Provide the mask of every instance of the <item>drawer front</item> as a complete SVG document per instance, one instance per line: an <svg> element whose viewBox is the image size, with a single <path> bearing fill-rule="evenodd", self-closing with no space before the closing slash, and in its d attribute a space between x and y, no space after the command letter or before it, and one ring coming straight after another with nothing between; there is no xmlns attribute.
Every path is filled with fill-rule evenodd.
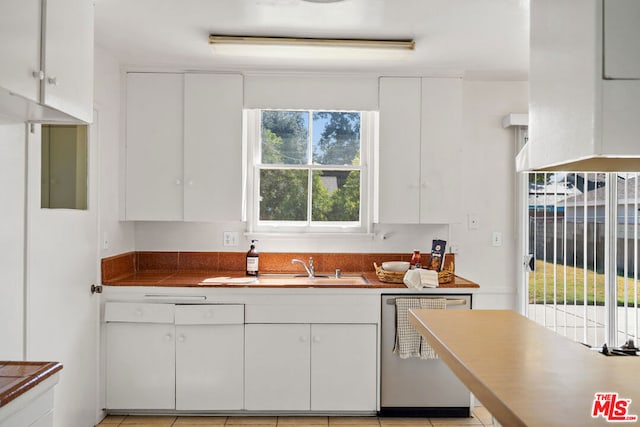
<svg viewBox="0 0 640 427"><path fill-rule="evenodd" d="M122 322L145 323L174 323L174 318L175 306L171 304L132 303L105 303L105 322Z"/></svg>
<svg viewBox="0 0 640 427"><path fill-rule="evenodd" d="M331 297L327 296L314 295L313 297L291 297L285 296L278 298L265 298L254 303L246 303L246 323L360 323L373 324L379 322L380 312L380 295L348 295Z"/></svg>
<svg viewBox="0 0 640 427"><path fill-rule="evenodd" d="M175 309L175 325L196 325L219 324L244 324L244 305L238 304L221 304L219 305L177 305Z"/></svg>

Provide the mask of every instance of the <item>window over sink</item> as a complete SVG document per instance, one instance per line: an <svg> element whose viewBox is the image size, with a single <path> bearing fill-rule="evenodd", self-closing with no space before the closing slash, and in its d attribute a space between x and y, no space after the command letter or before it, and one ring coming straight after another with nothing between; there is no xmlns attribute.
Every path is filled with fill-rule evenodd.
<svg viewBox="0 0 640 427"><path fill-rule="evenodd" d="M369 231L372 196L370 170L372 141L377 128L377 113L357 111L294 110L257 109L246 111L247 116L248 200L247 207L248 231L283 233L316 232L342 232L363 233Z"/></svg>

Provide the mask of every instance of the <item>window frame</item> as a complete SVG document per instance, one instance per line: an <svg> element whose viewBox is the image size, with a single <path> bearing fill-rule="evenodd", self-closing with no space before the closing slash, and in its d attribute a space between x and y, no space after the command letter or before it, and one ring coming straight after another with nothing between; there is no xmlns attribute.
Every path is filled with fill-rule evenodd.
<svg viewBox="0 0 640 427"><path fill-rule="evenodd" d="M245 109L245 155L246 175L246 199L245 219L248 233L263 233L271 235L282 235L293 236L312 233L318 235L345 234L370 234L373 226L372 219L374 195L373 180L374 148L377 135L378 114L374 111L340 110L335 109L263 108L261 109ZM311 113L308 138L310 151L312 147L312 113L320 111L343 112L357 112L361 114L360 135L360 166L342 165L325 165L309 163L298 165L277 165L260 163L261 149L261 111L298 111ZM259 219L260 203L260 173L261 169L284 170L309 170L311 175L318 170L360 170L360 220L356 222L333 221L329 222L312 221L310 217L305 221L263 221ZM312 203L312 179L307 182L309 197L307 201L308 212L311 216L310 207ZM312 156L312 152L308 151L308 156Z"/></svg>

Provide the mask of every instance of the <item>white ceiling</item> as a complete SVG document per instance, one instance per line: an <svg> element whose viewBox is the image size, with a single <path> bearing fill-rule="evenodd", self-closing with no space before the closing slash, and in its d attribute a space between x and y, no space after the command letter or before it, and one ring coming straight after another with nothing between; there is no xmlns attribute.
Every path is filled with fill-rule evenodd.
<svg viewBox="0 0 640 427"><path fill-rule="evenodd" d="M110 52L128 68L155 68L185 70L289 71L384 72L435 74L464 73L467 78L488 79L526 79L528 71L529 0L347 0L325 4L296 0L96 0L96 43ZM214 57L208 46L208 34L234 35L381 39L412 38L417 42L410 59L390 61L297 59L234 57Z"/></svg>

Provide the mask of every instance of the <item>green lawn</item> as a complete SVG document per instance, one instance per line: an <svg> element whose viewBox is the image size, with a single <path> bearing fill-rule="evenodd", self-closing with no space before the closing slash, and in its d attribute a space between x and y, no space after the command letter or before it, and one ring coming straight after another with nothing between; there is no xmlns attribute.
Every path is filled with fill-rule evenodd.
<svg viewBox="0 0 640 427"><path fill-rule="evenodd" d="M565 303L565 294L567 303L582 305L585 299L584 291L585 285L584 269L568 266L556 265L556 272L555 301L560 304ZM529 273L529 303L554 303L554 269L552 263L536 260L536 271ZM599 305L604 305L604 274L595 273L590 270L586 271L587 302L593 306L594 302ZM627 291L625 295L625 280L624 276L617 276L618 292L618 305L624 305L625 296L630 305L634 305L634 287L635 283L633 278L627 278ZM640 278L637 285L637 299L640 304ZM545 278L546 280L546 302L545 299Z"/></svg>

